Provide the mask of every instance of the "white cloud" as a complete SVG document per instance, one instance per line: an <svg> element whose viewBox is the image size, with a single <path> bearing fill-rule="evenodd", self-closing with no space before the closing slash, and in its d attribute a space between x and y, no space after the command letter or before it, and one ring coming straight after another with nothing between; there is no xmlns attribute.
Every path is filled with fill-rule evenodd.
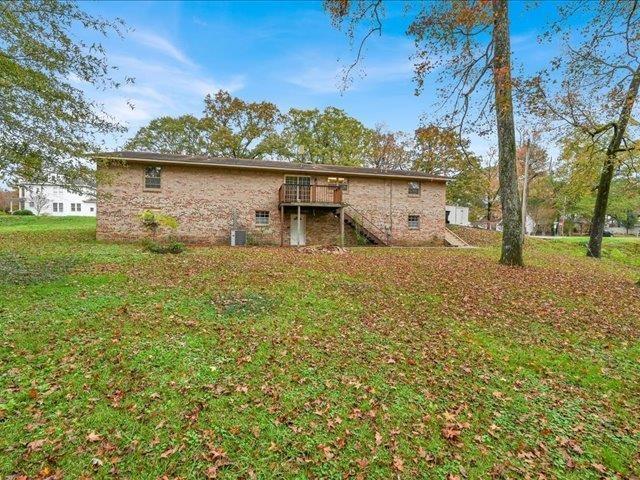
<svg viewBox="0 0 640 480"><path fill-rule="evenodd" d="M176 116L186 114L200 115L204 107L203 102L204 96L222 89L233 93L243 88L245 84L245 77L241 75L233 75L221 81L201 72L199 66L190 67L146 60L128 55L113 55L113 62L135 79L135 83L125 85L115 94L102 99L106 112L116 120L129 128L127 137L133 135L137 129L143 126L154 118L166 115Z"/></svg>
<svg viewBox="0 0 640 480"><path fill-rule="evenodd" d="M188 66L194 66L194 63L178 48L165 38L150 32L140 31L133 31L132 36L138 43L156 50Z"/></svg>
<svg viewBox="0 0 640 480"><path fill-rule="evenodd" d="M289 72L285 78L286 81L297 86L318 94L333 93L339 92L342 86L345 70L344 66L327 59L323 61L317 61L312 65L302 67L299 71ZM383 83L400 80L407 80L411 78L413 70L412 63L408 59L394 62L367 62L363 65L353 69L350 75L351 80L348 86L350 91L364 88L368 85Z"/></svg>
<svg viewBox="0 0 640 480"><path fill-rule="evenodd" d="M127 97L114 97L105 101L105 109L108 114L120 122L124 122L128 124L135 123L146 122L154 118L153 111L155 106L146 101L139 99L134 105Z"/></svg>
<svg viewBox="0 0 640 480"><path fill-rule="evenodd" d="M383 41L379 41L370 44L355 68L350 73L349 90L359 90L376 85L390 82L411 80L413 73L413 66L410 57L414 50L413 44L404 37L387 36ZM356 52L352 50L342 52L343 60L338 60L336 52L332 53L315 49L310 51L299 51L291 55L287 60L287 66L284 80L311 92L320 94L329 93L335 93L341 90L346 69L355 57Z"/></svg>

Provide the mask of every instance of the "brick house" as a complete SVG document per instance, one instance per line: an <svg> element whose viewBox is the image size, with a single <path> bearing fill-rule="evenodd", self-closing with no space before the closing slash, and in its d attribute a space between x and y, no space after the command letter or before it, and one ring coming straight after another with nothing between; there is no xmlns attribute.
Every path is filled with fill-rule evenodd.
<svg viewBox="0 0 640 480"><path fill-rule="evenodd" d="M293 163L123 151L95 155L99 170L97 221L97 238L104 240L137 240L149 235L138 217L141 212L150 210L177 218L179 224L177 230L161 229L158 236L172 236L190 243L229 244L232 231L245 232L249 244L282 245L343 244L414 245L441 244L445 236L445 194L446 178L413 171L397 171L339 166Z"/></svg>

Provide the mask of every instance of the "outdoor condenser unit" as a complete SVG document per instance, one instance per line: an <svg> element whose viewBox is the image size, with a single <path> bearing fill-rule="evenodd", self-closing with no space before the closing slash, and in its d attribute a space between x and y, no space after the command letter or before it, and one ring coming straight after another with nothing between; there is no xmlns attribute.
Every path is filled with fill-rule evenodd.
<svg viewBox="0 0 640 480"><path fill-rule="evenodd" d="M244 230L231 230L231 246L242 246L246 245L246 237L247 232Z"/></svg>

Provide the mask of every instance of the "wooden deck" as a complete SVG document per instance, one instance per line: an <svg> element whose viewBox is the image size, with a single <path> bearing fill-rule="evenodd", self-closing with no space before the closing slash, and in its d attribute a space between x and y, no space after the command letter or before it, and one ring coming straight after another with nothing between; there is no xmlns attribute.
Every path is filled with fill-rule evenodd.
<svg viewBox="0 0 640 480"><path fill-rule="evenodd" d="M280 206L304 206L334 208L340 207L343 203L342 192L340 186L322 185L286 184L282 184L279 189L278 193L279 203Z"/></svg>

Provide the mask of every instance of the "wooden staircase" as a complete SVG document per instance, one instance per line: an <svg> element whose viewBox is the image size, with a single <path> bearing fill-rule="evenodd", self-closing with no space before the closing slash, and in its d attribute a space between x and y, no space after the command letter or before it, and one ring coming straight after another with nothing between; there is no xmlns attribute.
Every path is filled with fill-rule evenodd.
<svg viewBox="0 0 640 480"><path fill-rule="evenodd" d="M388 246L390 242L389 236L387 232L377 226L358 211L352 206L348 204L344 206L344 222L355 230L357 234L358 234L367 240L371 245Z"/></svg>

